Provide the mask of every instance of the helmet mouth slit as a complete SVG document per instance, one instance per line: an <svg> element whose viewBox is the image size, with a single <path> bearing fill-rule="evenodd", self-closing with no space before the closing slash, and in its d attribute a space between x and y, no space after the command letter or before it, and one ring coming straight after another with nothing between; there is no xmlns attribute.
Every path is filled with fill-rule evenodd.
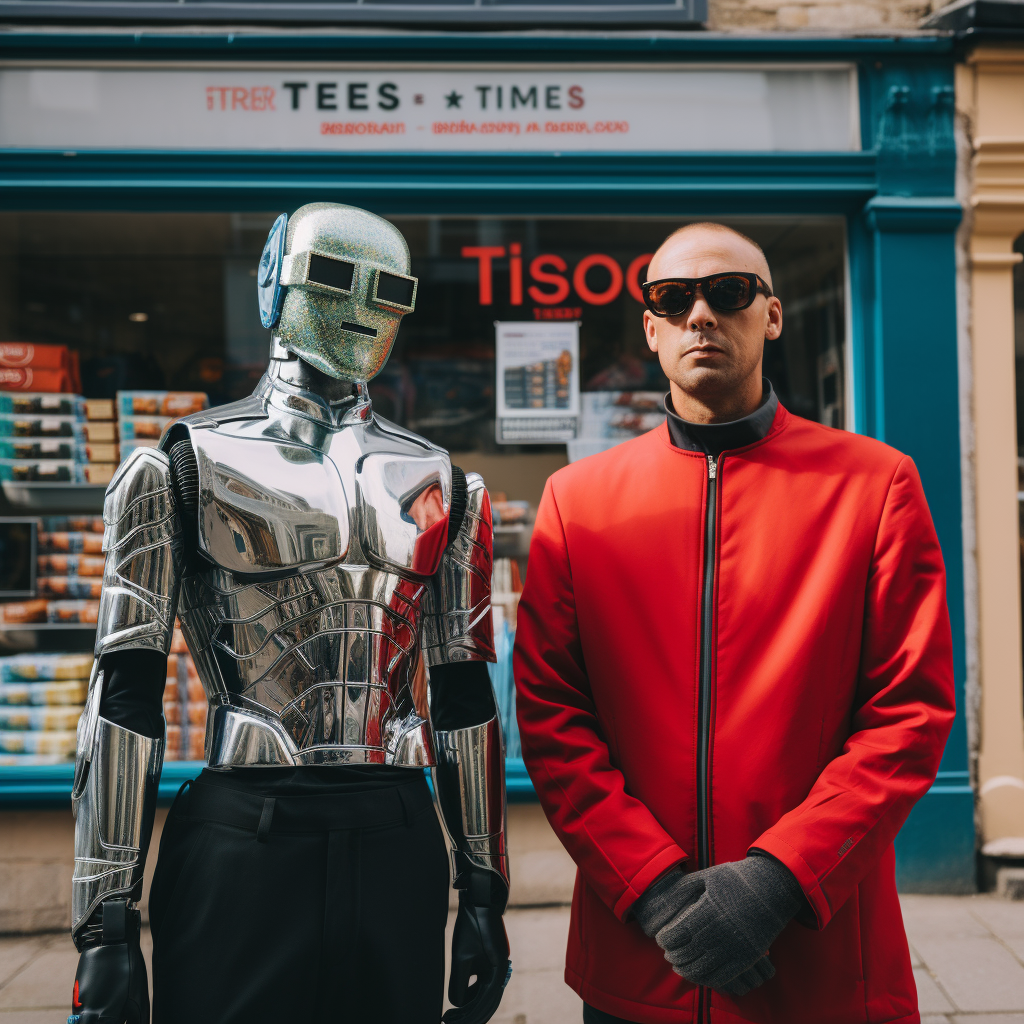
<svg viewBox="0 0 1024 1024"><path fill-rule="evenodd" d="M369 337L376 338L378 334L378 330L358 324L344 321L341 324L341 330Z"/></svg>

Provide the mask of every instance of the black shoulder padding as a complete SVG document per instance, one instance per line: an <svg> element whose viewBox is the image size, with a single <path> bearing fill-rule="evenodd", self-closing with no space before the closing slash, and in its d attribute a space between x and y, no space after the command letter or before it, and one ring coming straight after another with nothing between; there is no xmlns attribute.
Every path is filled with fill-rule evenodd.
<svg viewBox="0 0 1024 1024"><path fill-rule="evenodd" d="M459 467L452 465L452 490L449 516L448 543L452 542L457 535L465 518L468 507L468 488L465 472Z"/></svg>
<svg viewBox="0 0 1024 1024"><path fill-rule="evenodd" d="M182 512L194 516L198 513L199 495L199 475L197 461L191 442L187 437L173 444L168 454L179 501Z"/></svg>

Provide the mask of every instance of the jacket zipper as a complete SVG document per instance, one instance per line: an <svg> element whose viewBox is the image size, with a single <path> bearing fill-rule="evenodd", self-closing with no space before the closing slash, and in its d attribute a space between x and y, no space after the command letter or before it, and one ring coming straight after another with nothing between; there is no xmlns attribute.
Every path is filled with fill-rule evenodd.
<svg viewBox="0 0 1024 1024"><path fill-rule="evenodd" d="M698 701L697 778L698 812L698 868L702 869L710 866L709 789L708 766L710 737L714 579L716 560L716 536L718 473L722 458L707 455L708 485L705 522L705 552L702 587L700 674ZM710 1017L708 1010L709 994L703 985L698 992L698 1011L697 1024L704 1024Z"/></svg>

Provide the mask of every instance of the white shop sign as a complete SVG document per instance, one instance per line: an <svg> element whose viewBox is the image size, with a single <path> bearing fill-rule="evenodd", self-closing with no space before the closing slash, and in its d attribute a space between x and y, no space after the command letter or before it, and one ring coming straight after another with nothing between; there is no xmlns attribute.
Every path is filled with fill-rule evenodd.
<svg viewBox="0 0 1024 1024"><path fill-rule="evenodd" d="M856 78L852 68L632 69L380 69L313 70L308 67L245 69L11 69L0 70L0 147L72 150L326 151L341 152L845 151L859 149Z"/></svg>

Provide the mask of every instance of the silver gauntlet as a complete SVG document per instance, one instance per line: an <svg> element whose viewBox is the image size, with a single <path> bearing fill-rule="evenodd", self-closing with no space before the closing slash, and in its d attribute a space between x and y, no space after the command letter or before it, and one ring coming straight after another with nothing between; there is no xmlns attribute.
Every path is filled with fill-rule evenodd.
<svg viewBox="0 0 1024 1024"><path fill-rule="evenodd" d="M443 819L454 849L456 884L464 870L481 869L497 874L509 889L509 868L506 844L506 808L504 766L504 745L499 719L495 717L485 723L475 726L436 732L438 765L434 771L435 788Z"/></svg>
<svg viewBox="0 0 1024 1024"><path fill-rule="evenodd" d="M98 716L102 674L94 678L88 703L79 725L79 747L71 805L76 818L75 841L75 864L72 885L72 934L77 933L102 901L117 895L129 896L142 881L145 858L155 810L159 776L163 759L164 741L133 733Z"/></svg>

